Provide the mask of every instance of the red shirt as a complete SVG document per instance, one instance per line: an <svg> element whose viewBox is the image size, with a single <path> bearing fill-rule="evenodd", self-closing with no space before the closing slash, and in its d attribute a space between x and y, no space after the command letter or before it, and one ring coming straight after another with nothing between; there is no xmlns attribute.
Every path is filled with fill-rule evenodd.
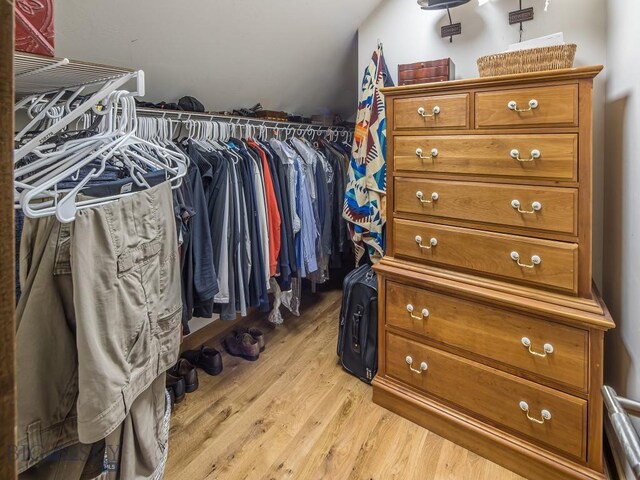
<svg viewBox="0 0 640 480"><path fill-rule="evenodd" d="M267 212L268 223L269 249L269 270L271 278L276 275L278 260L281 246L281 218L277 202L272 178L265 153L259 145L252 138L247 142L259 155L262 160Z"/></svg>

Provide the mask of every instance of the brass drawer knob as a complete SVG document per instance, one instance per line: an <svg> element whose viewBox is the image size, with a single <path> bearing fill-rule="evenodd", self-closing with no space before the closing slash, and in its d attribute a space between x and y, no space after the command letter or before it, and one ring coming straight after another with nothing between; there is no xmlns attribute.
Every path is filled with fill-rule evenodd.
<svg viewBox="0 0 640 480"><path fill-rule="evenodd" d="M518 105L516 101L512 100L508 102L507 106L510 110L521 113L522 112L527 112L538 108L539 104L539 102L535 99L531 99L528 103L528 108L524 109L522 109L518 108Z"/></svg>
<svg viewBox="0 0 640 480"><path fill-rule="evenodd" d="M417 111L418 115L422 117L423 118L430 118L435 117L439 114L441 110L439 106L434 106L431 114L427 114L425 108L423 107L419 107Z"/></svg>
<svg viewBox="0 0 640 480"><path fill-rule="evenodd" d="M515 199L511 201L511 206L520 213L525 214L532 214L541 210L542 206L541 202L535 201L531 203L531 210L525 210L521 208L521 203L519 200Z"/></svg>
<svg viewBox="0 0 640 480"><path fill-rule="evenodd" d="M422 320L428 318L430 314L429 310L427 308L423 308L421 312L421 316L417 316L413 314L414 310L414 306L411 304L407 304L406 309L412 319L418 320Z"/></svg>
<svg viewBox="0 0 640 480"><path fill-rule="evenodd" d="M439 152L437 148L432 148L430 154L430 156L423 156L423 151L421 148L417 148L415 154L416 152L416 156L422 160L432 160L436 157L438 156Z"/></svg>
<svg viewBox="0 0 640 480"><path fill-rule="evenodd" d="M522 337L521 342L523 346L527 347L530 354L541 357L545 357L550 354L554 353L554 347L550 344L546 342L543 346L543 353L537 352L532 349L532 344L531 340L527 337Z"/></svg>
<svg viewBox="0 0 640 480"><path fill-rule="evenodd" d="M429 244L430 245L423 245L422 242L422 238L419 234L415 237L415 241L420 248L422 249L429 250L433 247L437 245L438 243L437 239L435 237L430 239Z"/></svg>
<svg viewBox="0 0 640 480"><path fill-rule="evenodd" d="M552 416L550 411L545 409L541 410L540 414L541 416L541 420L531 416L529 412L529 407L526 401L520 401L519 406L522 411L526 413L527 418L531 421L539 424L543 424L547 421L551 420Z"/></svg>
<svg viewBox="0 0 640 480"><path fill-rule="evenodd" d="M405 360L408 365L410 370L415 373L421 374L428 369L428 367L427 363L423 361L420 365L418 369L413 368L413 360L411 356L406 356Z"/></svg>
<svg viewBox="0 0 640 480"><path fill-rule="evenodd" d="M417 191L416 194L417 199L423 204L430 204L435 202L439 199L439 195L437 192L433 192L430 196L431 200L426 200L424 199L424 195L422 191Z"/></svg>
<svg viewBox="0 0 640 480"><path fill-rule="evenodd" d="M541 257L537 255L533 255L531 258L531 264L524 264L520 262L520 256L518 252L517 251L513 251L510 255L511 259L516 262L518 266L525 268L529 268L531 269L538 265L540 265L542 261Z"/></svg>
<svg viewBox="0 0 640 480"><path fill-rule="evenodd" d="M523 163L527 162L531 162L541 157L541 152L537 149L533 149L530 153L530 158L522 158L520 157L520 153L518 149L512 149L510 152L510 156L514 159L518 161Z"/></svg>

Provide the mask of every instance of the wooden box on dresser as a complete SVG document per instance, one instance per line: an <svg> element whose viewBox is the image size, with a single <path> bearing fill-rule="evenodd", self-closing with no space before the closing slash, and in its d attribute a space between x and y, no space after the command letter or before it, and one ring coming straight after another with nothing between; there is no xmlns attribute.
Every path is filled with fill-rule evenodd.
<svg viewBox="0 0 640 480"><path fill-rule="evenodd" d="M603 478L602 441L603 406L600 391L603 373L603 336L614 324L592 283L592 81L603 67L597 66L384 89L388 126L387 254L376 267L379 280L379 372L373 383L373 401L525 477L545 479Z"/></svg>

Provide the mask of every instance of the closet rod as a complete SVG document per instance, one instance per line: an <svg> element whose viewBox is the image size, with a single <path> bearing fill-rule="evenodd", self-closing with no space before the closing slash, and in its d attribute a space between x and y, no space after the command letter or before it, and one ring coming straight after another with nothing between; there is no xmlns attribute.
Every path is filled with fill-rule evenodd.
<svg viewBox="0 0 640 480"><path fill-rule="evenodd" d="M250 117L232 116L217 114L184 111L138 107L136 112L142 116L155 116L180 120L200 120L219 121L244 125L267 126L274 128L286 128L288 127L321 131L331 130L340 132L349 130L344 127L338 126L327 126L295 122L261 119Z"/></svg>

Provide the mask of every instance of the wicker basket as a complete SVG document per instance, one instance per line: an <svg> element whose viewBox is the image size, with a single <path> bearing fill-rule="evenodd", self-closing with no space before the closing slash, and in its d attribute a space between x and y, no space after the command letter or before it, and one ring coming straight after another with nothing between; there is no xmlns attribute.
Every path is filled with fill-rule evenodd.
<svg viewBox="0 0 640 480"><path fill-rule="evenodd" d="M490 55L479 58L477 61L480 77L503 75L569 68L573 66L576 49L576 44L568 44L563 45L537 48Z"/></svg>

